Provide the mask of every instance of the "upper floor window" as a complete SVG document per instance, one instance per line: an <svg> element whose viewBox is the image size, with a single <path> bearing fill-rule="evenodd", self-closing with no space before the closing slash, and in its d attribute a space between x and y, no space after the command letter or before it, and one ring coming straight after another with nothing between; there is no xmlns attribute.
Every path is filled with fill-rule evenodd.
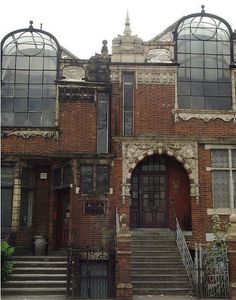
<svg viewBox="0 0 236 300"><path fill-rule="evenodd" d="M134 74L132 73L124 73L123 76L123 131L125 136L128 136L133 134L133 116L134 88Z"/></svg>
<svg viewBox="0 0 236 300"><path fill-rule="evenodd" d="M177 24L176 31L176 39L177 37L176 50L177 61L180 65L178 71L178 107L185 109L214 110L232 110L231 76L230 74L231 54L231 35L232 31L228 23L218 17L208 14L203 11L201 14L195 14L184 18Z"/></svg>
<svg viewBox="0 0 236 300"><path fill-rule="evenodd" d="M53 127L55 122L56 92L55 80L57 79L58 65L58 60L60 53L60 47L56 39L50 34L42 30L34 29L31 24L29 28L12 32L3 38L1 45L2 65L2 126L27 127Z"/></svg>
<svg viewBox="0 0 236 300"><path fill-rule="evenodd" d="M236 149L211 149L211 160L212 180L213 188L214 208L229 208L236 209Z"/></svg>

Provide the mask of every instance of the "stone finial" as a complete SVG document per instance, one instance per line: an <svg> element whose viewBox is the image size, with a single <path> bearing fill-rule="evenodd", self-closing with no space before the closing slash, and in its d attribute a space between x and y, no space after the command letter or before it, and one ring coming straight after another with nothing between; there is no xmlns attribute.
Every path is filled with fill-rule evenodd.
<svg viewBox="0 0 236 300"><path fill-rule="evenodd" d="M205 5L201 5L201 10L202 8L201 13L204 14L205 12Z"/></svg>
<svg viewBox="0 0 236 300"><path fill-rule="evenodd" d="M128 218L126 214L122 214L120 217L120 221L121 225L120 230L118 234L129 234L129 230L127 226L127 222Z"/></svg>
<svg viewBox="0 0 236 300"><path fill-rule="evenodd" d="M103 55L107 55L108 53L108 51L107 42L108 44L107 40L103 40L102 43L103 45L101 50L101 54Z"/></svg>
<svg viewBox="0 0 236 300"><path fill-rule="evenodd" d="M235 241L236 243L236 214L231 214L229 218L230 224L231 225L228 232L227 236L227 240L230 241Z"/></svg>
<svg viewBox="0 0 236 300"><path fill-rule="evenodd" d="M43 28L43 23L40 23L40 30L44 29Z"/></svg>
<svg viewBox="0 0 236 300"><path fill-rule="evenodd" d="M29 29L32 30L33 28L33 21L31 19L29 22L30 26L29 24Z"/></svg>
<svg viewBox="0 0 236 300"><path fill-rule="evenodd" d="M125 26L124 35L129 36L131 35L131 32L130 23L128 9L127 12Z"/></svg>

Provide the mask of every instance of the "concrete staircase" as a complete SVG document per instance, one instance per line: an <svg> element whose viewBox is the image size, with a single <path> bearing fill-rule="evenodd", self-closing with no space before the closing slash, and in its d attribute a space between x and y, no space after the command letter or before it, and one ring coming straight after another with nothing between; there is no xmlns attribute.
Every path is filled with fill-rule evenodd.
<svg viewBox="0 0 236 300"><path fill-rule="evenodd" d="M66 275L67 269L66 256L14 256L13 258L14 268L13 272L7 281L3 283L1 291L2 295L66 295Z"/></svg>
<svg viewBox="0 0 236 300"><path fill-rule="evenodd" d="M131 259L131 275L134 295L192 295L192 289L182 262L179 251L176 244L173 232L168 229L140 229L132 231L131 252L132 250Z"/></svg>

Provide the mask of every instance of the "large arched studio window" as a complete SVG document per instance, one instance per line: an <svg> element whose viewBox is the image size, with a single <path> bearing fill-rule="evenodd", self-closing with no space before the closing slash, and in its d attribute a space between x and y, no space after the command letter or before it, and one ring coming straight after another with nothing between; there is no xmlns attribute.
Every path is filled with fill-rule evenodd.
<svg viewBox="0 0 236 300"><path fill-rule="evenodd" d="M4 37L1 44L2 66L2 126L21 127L52 127L55 123L56 95L56 90L55 81L58 76L58 61L60 53L60 47L56 39L49 33L42 30L34 29L31 22L29 28L15 31L10 33Z"/></svg>
<svg viewBox="0 0 236 300"><path fill-rule="evenodd" d="M230 69L230 65L232 61L232 51L231 38L232 30L228 23L222 19L216 16L207 13L203 10L200 14L193 14L183 18L177 23L175 35L176 37L176 57L179 64L178 73L178 108L187 109L210 110L232 110L232 104L231 79Z"/></svg>

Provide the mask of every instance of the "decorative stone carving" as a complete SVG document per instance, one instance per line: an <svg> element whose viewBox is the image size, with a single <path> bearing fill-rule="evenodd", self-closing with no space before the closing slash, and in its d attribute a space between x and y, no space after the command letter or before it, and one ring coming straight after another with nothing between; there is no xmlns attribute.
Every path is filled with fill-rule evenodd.
<svg viewBox="0 0 236 300"><path fill-rule="evenodd" d="M85 77L85 69L81 67L77 66L68 66L63 69L63 75L64 79L62 80L71 81L84 81Z"/></svg>
<svg viewBox="0 0 236 300"><path fill-rule="evenodd" d="M140 70L138 70L137 75L138 83L143 84L174 84L175 82L175 74L166 72L167 73L157 72L152 72Z"/></svg>
<svg viewBox="0 0 236 300"><path fill-rule="evenodd" d="M133 143L123 142L123 186L126 186L128 188L123 188L123 196L129 196L129 184L126 183L130 178L133 170L139 162L144 159L146 155L161 154L165 153L169 156L174 156L177 160L181 162L189 174L189 178L191 179L192 183L190 187L192 196L198 196L198 169L197 171L198 166L197 162L198 158L197 151L197 143L191 142L187 142L185 143L181 141L177 142L160 142L151 140L147 140L144 142L142 141Z"/></svg>
<svg viewBox="0 0 236 300"><path fill-rule="evenodd" d="M179 119L180 119L184 121L187 121L193 118L203 120L204 122L208 122L211 120L221 119L222 120L225 122L229 122L233 120L235 123L236 121L236 112L228 113L223 112L219 113L210 113L200 112L196 113L183 111L174 110L176 111L173 111L176 123L177 121L178 123Z"/></svg>
<svg viewBox="0 0 236 300"><path fill-rule="evenodd" d="M151 63L171 63L171 61L172 55L170 50L166 49L163 49L160 48L156 49L152 49L148 51L147 57L147 61Z"/></svg>
<svg viewBox="0 0 236 300"><path fill-rule="evenodd" d="M34 137L39 136L43 137L47 139L54 137L58 140L61 133L57 130L48 131L38 130L3 130L1 136L3 137L1 138L6 138L13 135L13 136L17 136L27 139Z"/></svg>

